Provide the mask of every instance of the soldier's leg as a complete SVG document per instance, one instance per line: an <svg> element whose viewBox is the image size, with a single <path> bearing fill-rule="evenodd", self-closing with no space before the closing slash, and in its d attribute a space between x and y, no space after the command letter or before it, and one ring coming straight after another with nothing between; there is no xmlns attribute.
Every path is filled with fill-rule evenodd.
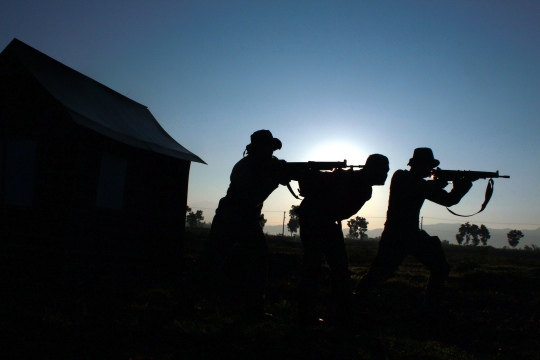
<svg viewBox="0 0 540 360"><path fill-rule="evenodd" d="M316 309L319 292L319 281L323 260L321 227L319 223L310 219L300 218L300 236L303 248L303 256L300 271L300 276L298 290L298 311L301 319L318 319Z"/></svg>
<svg viewBox="0 0 540 360"><path fill-rule="evenodd" d="M237 225L233 218L232 218L222 211L223 210L218 209L213 219L210 233L205 245L203 256L206 266L211 267L212 271L216 271L224 263L234 244L235 240L232 235Z"/></svg>
<svg viewBox="0 0 540 360"><path fill-rule="evenodd" d="M423 264L431 272L426 287L425 304L429 306L439 307L444 299L444 284L448 277L451 267L447 261L439 238L435 236L431 237L426 233L422 233L419 239L419 246L416 254L413 254L417 260Z"/></svg>
<svg viewBox="0 0 540 360"><path fill-rule="evenodd" d="M355 292L357 298L368 292L378 283L387 280L392 277L401 264L407 254L407 251L396 235L391 235L383 233L379 245L378 252L367 273L362 277L357 285Z"/></svg>
<svg viewBox="0 0 540 360"><path fill-rule="evenodd" d="M332 290L334 299L337 318L345 319L351 315L352 311L351 272L350 274L348 257L341 227L341 223L333 223L328 225L328 232L323 241L323 252L327 263L331 271L331 278Z"/></svg>
<svg viewBox="0 0 540 360"><path fill-rule="evenodd" d="M250 225L243 234L238 233L238 246L235 250L235 256L238 256L237 262L238 266L237 281L238 279L237 289L241 292L245 302L243 312L249 315L258 316L264 314L265 294L267 284L268 270L269 252L265 237L261 227L257 222Z"/></svg>
<svg viewBox="0 0 540 360"><path fill-rule="evenodd" d="M201 281L196 290L202 293L209 293L221 292L219 284L223 283L223 279L221 275L221 269L230 253L235 241L231 229L231 223L227 221L226 217L216 214L213 221L209 236L205 244L205 248L200 260L199 265L201 276Z"/></svg>

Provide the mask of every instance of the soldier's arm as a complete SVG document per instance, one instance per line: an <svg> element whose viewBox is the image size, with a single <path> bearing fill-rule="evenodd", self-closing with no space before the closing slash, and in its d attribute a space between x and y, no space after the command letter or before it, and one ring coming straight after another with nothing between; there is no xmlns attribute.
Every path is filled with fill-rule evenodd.
<svg viewBox="0 0 540 360"><path fill-rule="evenodd" d="M231 174L231 185L233 185L236 196L242 205L249 207L255 207L263 203L266 199L279 185L278 180L270 178L265 180L260 181L249 166L239 165L241 166L235 166Z"/></svg>
<svg viewBox="0 0 540 360"><path fill-rule="evenodd" d="M472 186L472 182L468 180L457 180L453 182L453 186L452 191L448 192L442 188L437 182L432 180L424 181L425 193L425 198L431 201L444 206L449 207L458 204L465 194L469 191Z"/></svg>

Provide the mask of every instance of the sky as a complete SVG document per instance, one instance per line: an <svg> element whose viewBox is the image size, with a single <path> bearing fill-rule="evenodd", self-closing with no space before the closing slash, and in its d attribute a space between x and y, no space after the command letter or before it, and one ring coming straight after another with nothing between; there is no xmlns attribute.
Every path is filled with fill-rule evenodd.
<svg viewBox="0 0 540 360"><path fill-rule="evenodd" d="M15 38L128 97L147 106L166 131L183 146L203 159L208 164L192 163L189 183L188 206L202 210L206 221L211 221L219 199L225 195L232 166L240 160L254 130L269 129L284 145L275 155L288 161L346 161L350 164L363 164L370 153L382 153L390 159L390 176L395 170L405 169L415 147L431 147L442 169L497 171L512 178L495 180L494 195L486 211L467 219L453 216L443 207L426 201L421 213L424 224L473 222L492 228L537 229L540 225L540 1L459 0L447 1L223 1L100 1L12 1L0 0L0 50ZM268 225L282 225L284 213L300 203L282 185L266 201L263 209ZM373 197L357 214L369 220L369 230L383 227L388 201L389 179L385 186L374 187ZM478 180L467 196L451 210L465 214L475 213L483 202L486 180Z"/></svg>

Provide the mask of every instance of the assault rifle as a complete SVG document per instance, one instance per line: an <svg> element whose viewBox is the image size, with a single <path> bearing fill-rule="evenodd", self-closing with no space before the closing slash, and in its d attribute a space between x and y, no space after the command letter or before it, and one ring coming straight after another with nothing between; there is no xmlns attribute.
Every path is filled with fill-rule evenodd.
<svg viewBox="0 0 540 360"><path fill-rule="evenodd" d="M493 172L476 171L458 170L442 170L438 167L430 172L433 179L438 179L446 181L452 181L462 179L467 179L471 180L482 179L505 178L511 178L507 175L499 175L499 171Z"/></svg>
<svg viewBox="0 0 540 360"><path fill-rule="evenodd" d="M320 171L337 169L350 168L360 168L364 165L347 165L347 160L343 160L345 161L327 162L310 161L306 162L288 162L284 163L284 170L290 180L294 180L298 181L310 170L316 170Z"/></svg>
<svg viewBox="0 0 540 360"><path fill-rule="evenodd" d="M290 180L299 181L303 179L307 175L310 170L321 171L338 169L351 168L349 169L357 168L361 168L365 165L347 165L347 160L342 161L330 162L307 161L309 162L287 162L283 164L284 168L285 177L289 180L289 183L287 183L287 187L291 193L295 198L300 199L295 193L292 189L290 185Z"/></svg>
<svg viewBox="0 0 540 360"><path fill-rule="evenodd" d="M496 178L511 178L507 175L499 175L499 171L493 172L476 171L448 170L442 170L438 168L431 170L431 177L435 180L439 179L443 181L452 181L462 179L466 179L472 181L479 179L489 179L486 189L484 202L482 205L480 210L474 214L470 215L460 215L447 208L448 211L456 216L467 217L477 214L484 210L490 200L493 193L494 182L493 179Z"/></svg>

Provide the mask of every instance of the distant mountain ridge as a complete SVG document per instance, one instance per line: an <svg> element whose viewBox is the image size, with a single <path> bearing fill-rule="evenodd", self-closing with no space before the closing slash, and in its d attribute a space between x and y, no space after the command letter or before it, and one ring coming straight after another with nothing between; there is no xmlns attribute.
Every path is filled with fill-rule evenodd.
<svg viewBox="0 0 540 360"><path fill-rule="evenodd" d="M424 225L423 229L433 236L437 236L442 240L447 240L452 244L457 244L455 237L461 224L457 223L452 224L446 223L440 223L438 224ZM494 247L501 248L508 245L506 234L512 229L508 228L502 229L493 229L488 227L491 236L487 244ZM532 230L521 230L525 236L521 239L517 248L522 248L526 245L533 245L540 246L540 228ZM283 225L275 225L273 226L265 226L263 230L266 233L274 235L282 233ZM367 233L370 238L380 237L383 229L379 228L378 229L368 230ZM348 228L343 228L344 235L348 235ZM290 234L285 226L285 235L290 235Z"/></svg>

